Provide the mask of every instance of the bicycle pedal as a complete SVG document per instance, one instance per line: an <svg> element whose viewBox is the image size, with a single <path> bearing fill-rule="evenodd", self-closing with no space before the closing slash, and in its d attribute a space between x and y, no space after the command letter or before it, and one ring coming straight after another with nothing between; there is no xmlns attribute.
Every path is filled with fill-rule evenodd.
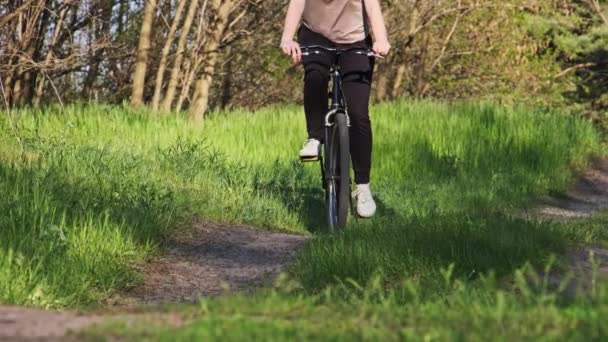
<svg viewBox="0 0 608 342"><path fill-rule="evenodd" d="M300 157L300 161L303 162L312 162L319 161L319 157Z"/></svg>

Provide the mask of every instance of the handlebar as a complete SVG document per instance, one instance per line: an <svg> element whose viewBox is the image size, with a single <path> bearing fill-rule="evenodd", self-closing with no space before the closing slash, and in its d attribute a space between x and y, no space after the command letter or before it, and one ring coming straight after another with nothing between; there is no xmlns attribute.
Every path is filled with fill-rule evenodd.
<svg viewBox="0 0 608 342"><path fill-rule="evenodd" d="M367 48L356 47L344 49L340 48L327 47L318 45L311 45L307 46L301 46L302 56L307 56L316 55L320 54L324 52L334 53L340 55L346 53L353 53L370 57L380 58L380 59L384 58L384 57L372 51L371 49Z"/></svg>

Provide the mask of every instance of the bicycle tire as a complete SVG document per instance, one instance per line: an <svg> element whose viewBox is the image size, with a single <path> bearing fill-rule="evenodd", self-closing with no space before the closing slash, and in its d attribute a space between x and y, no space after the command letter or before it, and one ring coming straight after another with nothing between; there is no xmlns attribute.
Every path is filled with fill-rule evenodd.
<svg viewBox="0 0 608 342"><path fill-rule="evenodd" d="M338 150L339 139L337 127L338 126L334 125L326 129L326 137L324 147L325 170L324 179L325 177L324 183L326 196L326 206L327 222L330 232L334 232L338 225L338 194L337 171Z"/></svg>
<svg viewBox="0 0 608 342"><path fill-rule="evenodd" d="M326 170L326 199L328 226L332 232L345 226L348 221L348 214L350 206L350 158L349 135L346 115L343 113L336 113L334 119L334 124L328 129L325 148Z"/></svg>
<svg viewBox="0 0 608 342"><path fill-rule="evenodd" d="M350 154L349 129L345 113L337 113L335 119L335 124L337 127L339 141L338 166L339 175L338 194L338 226L343 227L348 223L348 215L350 207L350 162L351 158Z"/></svg>

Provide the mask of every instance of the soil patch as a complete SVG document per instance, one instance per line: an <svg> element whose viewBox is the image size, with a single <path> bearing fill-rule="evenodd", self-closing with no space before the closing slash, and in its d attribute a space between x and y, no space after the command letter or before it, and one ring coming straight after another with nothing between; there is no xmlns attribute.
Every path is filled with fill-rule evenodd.
<svg viewBox="0 0 608 342"><path fill-rule="evenodd" d="M244 226L230 226L201 221L195 222L192 229L175 237L169 242L163 255L143 266L142 273L144 278L141 285L121 294L113 300L118 305L159 304L181 302L195 302L201 297L216 296L229 291L248 291L272 281L289 264L295 253L307 240L307 236L266 231Z"/></svg>
<svg viewBox="0 0 608 342"><path fill-rule="evenodd" d="M599 160L593 163L592 168L588 170L579 178L571 189L564 194L556 195L544 199L539 207L528 213L528 217L546 220L569 220L588 217L600 210L608 209L608 160ZM572 296L579 292L589 293L594 290L596 281L608 281L608 249L590 245L581 245L569 249L565 256L565 272L554 272L549 275L549 282L555 286L567 284L564 289L564 295Z"/></svg>
<svg viewBox="0 0 608 342"><path fill-rule="evenodd" d="M599 160L594 163L592 168L585 172L577 181L571 189L564 194L556 195L545 198L541 206L534 211L534 216L545 219L556 219L560 220L578 218L589 217L596 211L608 208L608 160Z"/></svg>
<svg viewBox="0 0 608 342"><path fill-rule="evenodd" d="M591 246L580 246L569 250L566 254L566 272L562 273L552 272L548 277L548 283L557 288L562 287L563 294L568 297L573 297L580 293L590 294L598 290L598 284L608 282L608 249Z"/></svg>
<svg viewBox="0 0 608 342"><path fill-rule="evenodd" d="M50 311L10 306L6 307L0 306L0 341L60 341L64 335L70 331L76 331L82 329L100 321L101 317L70 312Z"/></svg>

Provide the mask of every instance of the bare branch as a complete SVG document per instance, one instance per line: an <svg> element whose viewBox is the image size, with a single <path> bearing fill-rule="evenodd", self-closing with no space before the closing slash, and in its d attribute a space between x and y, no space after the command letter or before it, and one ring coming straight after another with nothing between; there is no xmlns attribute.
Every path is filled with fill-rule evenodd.
<svg viewBox="0 0 608 342"><path fill-rule="evenodd" d="M571 72L575 71L579 69L589 68L594 67L598 65L598 63L590 62L586 63L583 63L572 66L565 69L552 78L556 79L560 78Z"/></svg>
<svg viewBox="0 0 608 342"><path fill-rule="evenodd" d="M28 0L19 7L12 12L0 18L0 27L4 26L7 23L13 19L30 6L34 1L35 0Z"/></svg>
<svg viewBox="0 0 608 342"><path fill-rule="evenodd" d="M585 3L601 18L604 24L604 25L608 25L608 18L604 13L600 4L598 0L584 0Z"/></svg>

